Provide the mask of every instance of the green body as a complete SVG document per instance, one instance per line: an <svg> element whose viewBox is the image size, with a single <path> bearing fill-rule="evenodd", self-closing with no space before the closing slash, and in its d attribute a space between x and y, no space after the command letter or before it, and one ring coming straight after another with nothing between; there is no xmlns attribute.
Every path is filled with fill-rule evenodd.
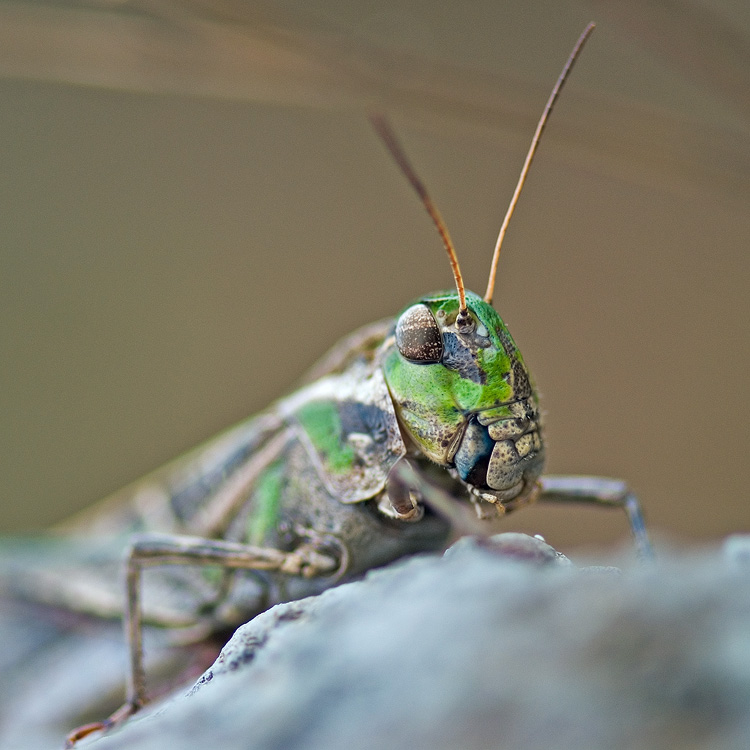
<svg viewBox="0 0 750 750"><path fill-rule="evenodd" d="M355 333L339 344L314 371L311 382L258 415L124 490L62 527L65 534L94 535L115 550L123 548L134 533L149 531L222 539L292 552L312 535L329 539L346 554L344 581L410 553L443 548L450 532L449 523L433 513L406 514L390 503L386 484L392 468L405 456L421 474L446 469L445 480L455 495L495 504L499 511L527 500L541 471L542 455L536 400L524 363L504 324L493 308L471 293L466 301L477 326L469 338L455 335L455 320L459 305L454 292L418 300L419 320L438 327L445 361L422 364L404 358L397 343L398 321L386 321ZM279 574L236 571L222 573L165 566L147 575L144 589L145 615L150 622L183 623L205 618L208 611L216 622L237 623L274 603L315 593L333 584L334 578L305 579ZM34 589L34 597L71 607L115 615L117 609L119 560L88 570L88 598L74 594L81 566L20 570L13 586ZM515 439L522 448L507 455ZM412 305L400 318L407 321Z"/></svg>
<svg viewBox="0 0 750 750"><path fill-rule="evenodd" d="M308 375L306 384L256 417L247 420L56 529L50 537L0 544L0 635L14 647L0 654L6 688L0 688L0 724L10 720L21 737L27 730L24 707L54 700L55 713L35 713L34 725L54 740L75 726L111 713L122 701L122 662L133 654L133 641L122 640L117 623L124 609L123 561L134 534L157 531L178 543L187 536L206 548L208 539L294 555L307 548L337 562L338 570L309 577L287 572L223 567L197 558L164 561L144 572L138 597L145 623L163 626L146 632L149 674L180 674L191 652L166 648L176 627L199 643L213 632L219 634L275 604L308 596L409 554L444 548L452 529L449 522L421 504L420 489L465 531L470 527L455 500L441 506L433 490L438 483L458 501L469 499L481 516L494 508L501 513L536 498L544 456L536 394L521 356L497 312L475 295L467 295L468 323L457 325L457 294L447 293L419 299L397 318L360 329L336 346ZM626 509L641 553L651 552L636 498L621 481L582 477L544 478L541 495L548 500L583 502ZM391 472L401 460L408 461L413 471ZM70 685L70 689L51 694L47 686Z"/></svg>

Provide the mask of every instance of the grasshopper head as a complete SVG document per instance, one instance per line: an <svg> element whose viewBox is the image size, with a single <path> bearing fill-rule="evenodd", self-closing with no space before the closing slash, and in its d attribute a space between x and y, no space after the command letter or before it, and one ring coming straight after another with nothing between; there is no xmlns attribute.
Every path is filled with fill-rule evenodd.
<svg viewBox="0 0 750 750"><path fill-rule="evenodd" d="M384 353L383 370L402 429L420 452L435 462L450 469L475 495L490 502L519 504L530 496L542 471L544 455L537 398L524 362L505 324L492 306L470 291L466 295L467 314L459 315L460 305L458 294L449 292L424 297L407 308L398 319L392 341Z"/></svg>
<svg viewBox="0 0 750 750"><path fill-rule="evenodd" d="M504 507L513 507L534 497L544 458L537 398L522 358L504 323L491 305L500 250L509 223L550 112L594 24L589 24L580 36L557 81L543 111L495 245L485 297L466 292L456 254L448 229L384 116L374 116L370 119L391 155L420 198L440 234L449 258L456 285L456 292L428 296L411 305L398 317L394 337L387 342L383 354L383 371L403 431L420 452L450 470L477 497Z"/></svg>

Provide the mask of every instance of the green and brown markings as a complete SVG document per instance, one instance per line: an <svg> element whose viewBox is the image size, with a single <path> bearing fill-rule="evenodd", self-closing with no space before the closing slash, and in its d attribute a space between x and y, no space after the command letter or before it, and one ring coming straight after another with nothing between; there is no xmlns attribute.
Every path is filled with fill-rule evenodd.
<svg viewBox="0 0 750 750"><path fill-rule="evenodd" d="M269 466L259 477L253 498L253 507L247 523L247 542L252 545L262 545L271 531L277 529L281 507L282 488L284 465L280 460Z"/></svg>
<svg viewBox="0 0 750 750"><path fill-rule="evenodd" d="M458 293L444 293L424 297L405 310L396 325L395 344L383 356L383 371L402 427L423 454L451 470L474 491L492 502L514 499L530 488L541 471L543 452L538 406L531 379L521 356L505 324L491 305L474 293L465 292L465 313L460 321L461 303ZM406 337L399 334L402 327L409 329L406 352L400 344ZM429 347L418 347L420 339L431 342ZM419 358L423 351L429 351L429 357Z"/></svg>

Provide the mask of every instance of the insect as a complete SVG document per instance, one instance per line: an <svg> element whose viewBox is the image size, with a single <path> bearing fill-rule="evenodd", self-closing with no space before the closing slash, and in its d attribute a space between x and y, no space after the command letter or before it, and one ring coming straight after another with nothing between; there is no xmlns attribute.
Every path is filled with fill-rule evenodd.
<svg viewBox="0 0 750 750"><path fill-rule="evenodd" d="M455 290L425 296L409 305L397 318L362 328L343 340L310 372L302 388L185 457L128 488L71 527L127 547L124 619L130 658L125 705L106 720L81 727L69 736L72 743L96 730L107 730L139 710L147 700L142 638L144 623L185 628L195 637L221 627L237 625L278 602L311 595L410 553L443 549L453 526L472 531L476 528L453 498L466 496L480 518L496 516L537 500L586 502L625 508L639 549L646 554L649 548L637 499L622 482L588 477L542 477L545 453L538 398L523 357L491 302L500 247L548 117L580 50L593 29L592 23L579 38L554 88L540 120L496 244L486 293L481 297L465 289L455 250L443 221L383 116L372 116L374 128L421 199L442 237L454 276ZM123 607L112 594L104 565L90 565L86 585L62 568L16 581L17 587L48 603L113 616ZM158 578L143 586L143 570L158 567Z"/></svg>

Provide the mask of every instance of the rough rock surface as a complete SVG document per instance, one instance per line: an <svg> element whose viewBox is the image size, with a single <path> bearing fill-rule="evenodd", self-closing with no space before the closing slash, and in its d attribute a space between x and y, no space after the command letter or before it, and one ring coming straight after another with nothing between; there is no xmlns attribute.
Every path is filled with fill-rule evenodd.
<svg viewBox="0 0 750 750"><path fill-rule="evenodd" d="M365 580L336 588L316 597L276 607L239 629L214 665L191 690L110 735L81 744L98 749L172 750L281 748L313 750L405 748L417 750L500 748L569 750L664 748L727 750L750 748L750 540L731 538L722 550L684 556L663 554L655 565L624 564L621 574L611 569L578 569L537 541L509 540L527 551L504 556L466 539L442 557L415 558L368 575Z"/></svg>

